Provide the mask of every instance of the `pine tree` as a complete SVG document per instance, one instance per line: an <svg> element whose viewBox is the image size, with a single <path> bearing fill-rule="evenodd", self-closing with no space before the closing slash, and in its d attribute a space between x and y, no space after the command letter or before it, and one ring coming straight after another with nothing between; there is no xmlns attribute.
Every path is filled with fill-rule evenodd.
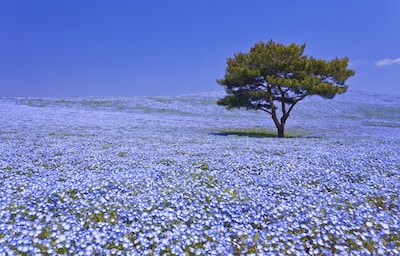
<svg viewBox="0 0 400 256"><path fill-rule="evenodd" d="M261 42L257 43L251 48L249 53L236 53L233 58L228 58L226 72L223 79L217 80L220 85L224 86L228 95L218 101L218 104L225 106L229 109L243 107L249 109L262 110L271 115L278 132L278 137L284 137L284 132L285 124L292 110L296 104L307 96L316 95L326 98L332 99L337 94L345 93L348 87L345 82L349 77L355 75L355 70L347 69L348 63L348 57L338 58L328 61L311 57L304 55L305 44L301 45L292 44L288 45L279 44L271 40L267 43ZM278 116L278 106L281 111L281 116Z"/></svg>

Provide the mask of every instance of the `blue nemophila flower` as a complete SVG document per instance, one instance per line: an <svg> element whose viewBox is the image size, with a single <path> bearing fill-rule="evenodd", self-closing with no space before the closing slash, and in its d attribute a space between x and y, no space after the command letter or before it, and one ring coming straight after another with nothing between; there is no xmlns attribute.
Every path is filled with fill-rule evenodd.
<svg viewBox="0 0 400 256"><path fill-rule="evenodd" d="M400 135L397 129L382 128L378 138L374 126L364 126L344 118L340 134L313 118L306 125L299 119L293 118L293 125L321 134L319 138L294 138L285 140L214 135L211 130L233 127L246 127L250 123L264 127L264 122L254 113L228 112L211 106L210 99L178 97L152 99L118 98L94 99L46 99L47 107L38 107L36 103L42 100L0 99L0 125L0 254L73 254L80 255L105 254L125 255L164 254L230 255L243 254L256 255L293 254L297 255L318 254L395 254L399 252L399 215L400 167L398 146ZM356 127L357 134L347 133Z"/></svg>

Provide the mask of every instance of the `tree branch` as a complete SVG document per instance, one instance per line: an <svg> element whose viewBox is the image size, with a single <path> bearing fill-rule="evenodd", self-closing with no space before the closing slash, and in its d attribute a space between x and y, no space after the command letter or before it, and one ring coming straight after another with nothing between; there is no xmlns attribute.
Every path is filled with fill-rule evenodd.
<svg viewBox="0 0 400 256"><path fill-rule="evenodd" d="M303 99L308 95L306 94L304 94L304 95L300 97L295 100L294 100L287 113L289 114L292 110L294 106L295 106L297 102Z"/></svg>
<svg viewBox="0 0 400 256"><path fill-rule="evenodd" d="M272 115L272 112L269 110L265 108L258 108L261 110L271 115Z"/></svg>
<svg viewBox="0 0 400 256"><path fill-rule="evenodd" d="M269 99L271 110L271 115L274 122L276 126L276 127L280 127L281 124L280 124L276 114L276 109L274 105L274 100L272 94L271 96L270 94Z"/></svg>
<svg viewBox="0 0 400 256"><path fill-rule="evenodd" d="M281 87L278 87L281 94L281 98L282 112L284 116L286 113L286 107L285 98L286 100L285 96L285 92L282 89Z"/></svg>

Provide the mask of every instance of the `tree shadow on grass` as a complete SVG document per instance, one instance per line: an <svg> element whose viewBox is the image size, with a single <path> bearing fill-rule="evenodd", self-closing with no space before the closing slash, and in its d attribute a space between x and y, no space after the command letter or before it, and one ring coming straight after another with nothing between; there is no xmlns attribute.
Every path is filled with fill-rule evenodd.
<svg viewBox="0 0 400 256"><path fill-rule="evenodd" d="M223 130L219 132L210 133L213 135L222 136L237 136L241 137L262 138L278 138L278 136L277 132L266 130L260 130L235 129L231 130ZM317 137L303 136L299 134L297 134L287 133L286 135L285 133L285 138L319 138Z"/></svg>
<svg viewBox="0 0 400 256"><path fill-rule="evenodd" d="M232 130L223 130L219 132L212 133L212 135L225 136L236 136L258 138L278 138L277 132L270 131L266 130L248 130L234 129ZM285 135L285 138L289 138L293 136L290 135Z"/></svg>
<svg viewBox="0 0 400 256"><path fill-rule="evenodd" d="M262 138L275 138L279 137L277 135L272 133L268 134L259 132L242 132L238 131L236 132L220 132L212 133L212 135L225 136L241 136L245 137Z"/></svg>

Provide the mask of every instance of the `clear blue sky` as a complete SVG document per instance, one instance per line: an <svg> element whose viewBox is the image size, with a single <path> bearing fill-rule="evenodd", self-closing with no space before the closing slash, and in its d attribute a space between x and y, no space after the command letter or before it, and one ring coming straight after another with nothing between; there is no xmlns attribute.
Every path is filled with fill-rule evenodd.
<svg viewBox="0 0 400 256"><path fill-rule="evenodd" d="M81 0L0 0L0 97L17 96L37 97L58 96L112 96L175 95L224 89L215 80L223 77L226 65L226 58L239 51L246 52L257 42L272 39L276 42L306 44L306 55L327 59L348 56L356 75L347 81L351 89L400 95L400 1L396 0L344 0L326 1L304 0L162 0L129 1Z"/></svg>

